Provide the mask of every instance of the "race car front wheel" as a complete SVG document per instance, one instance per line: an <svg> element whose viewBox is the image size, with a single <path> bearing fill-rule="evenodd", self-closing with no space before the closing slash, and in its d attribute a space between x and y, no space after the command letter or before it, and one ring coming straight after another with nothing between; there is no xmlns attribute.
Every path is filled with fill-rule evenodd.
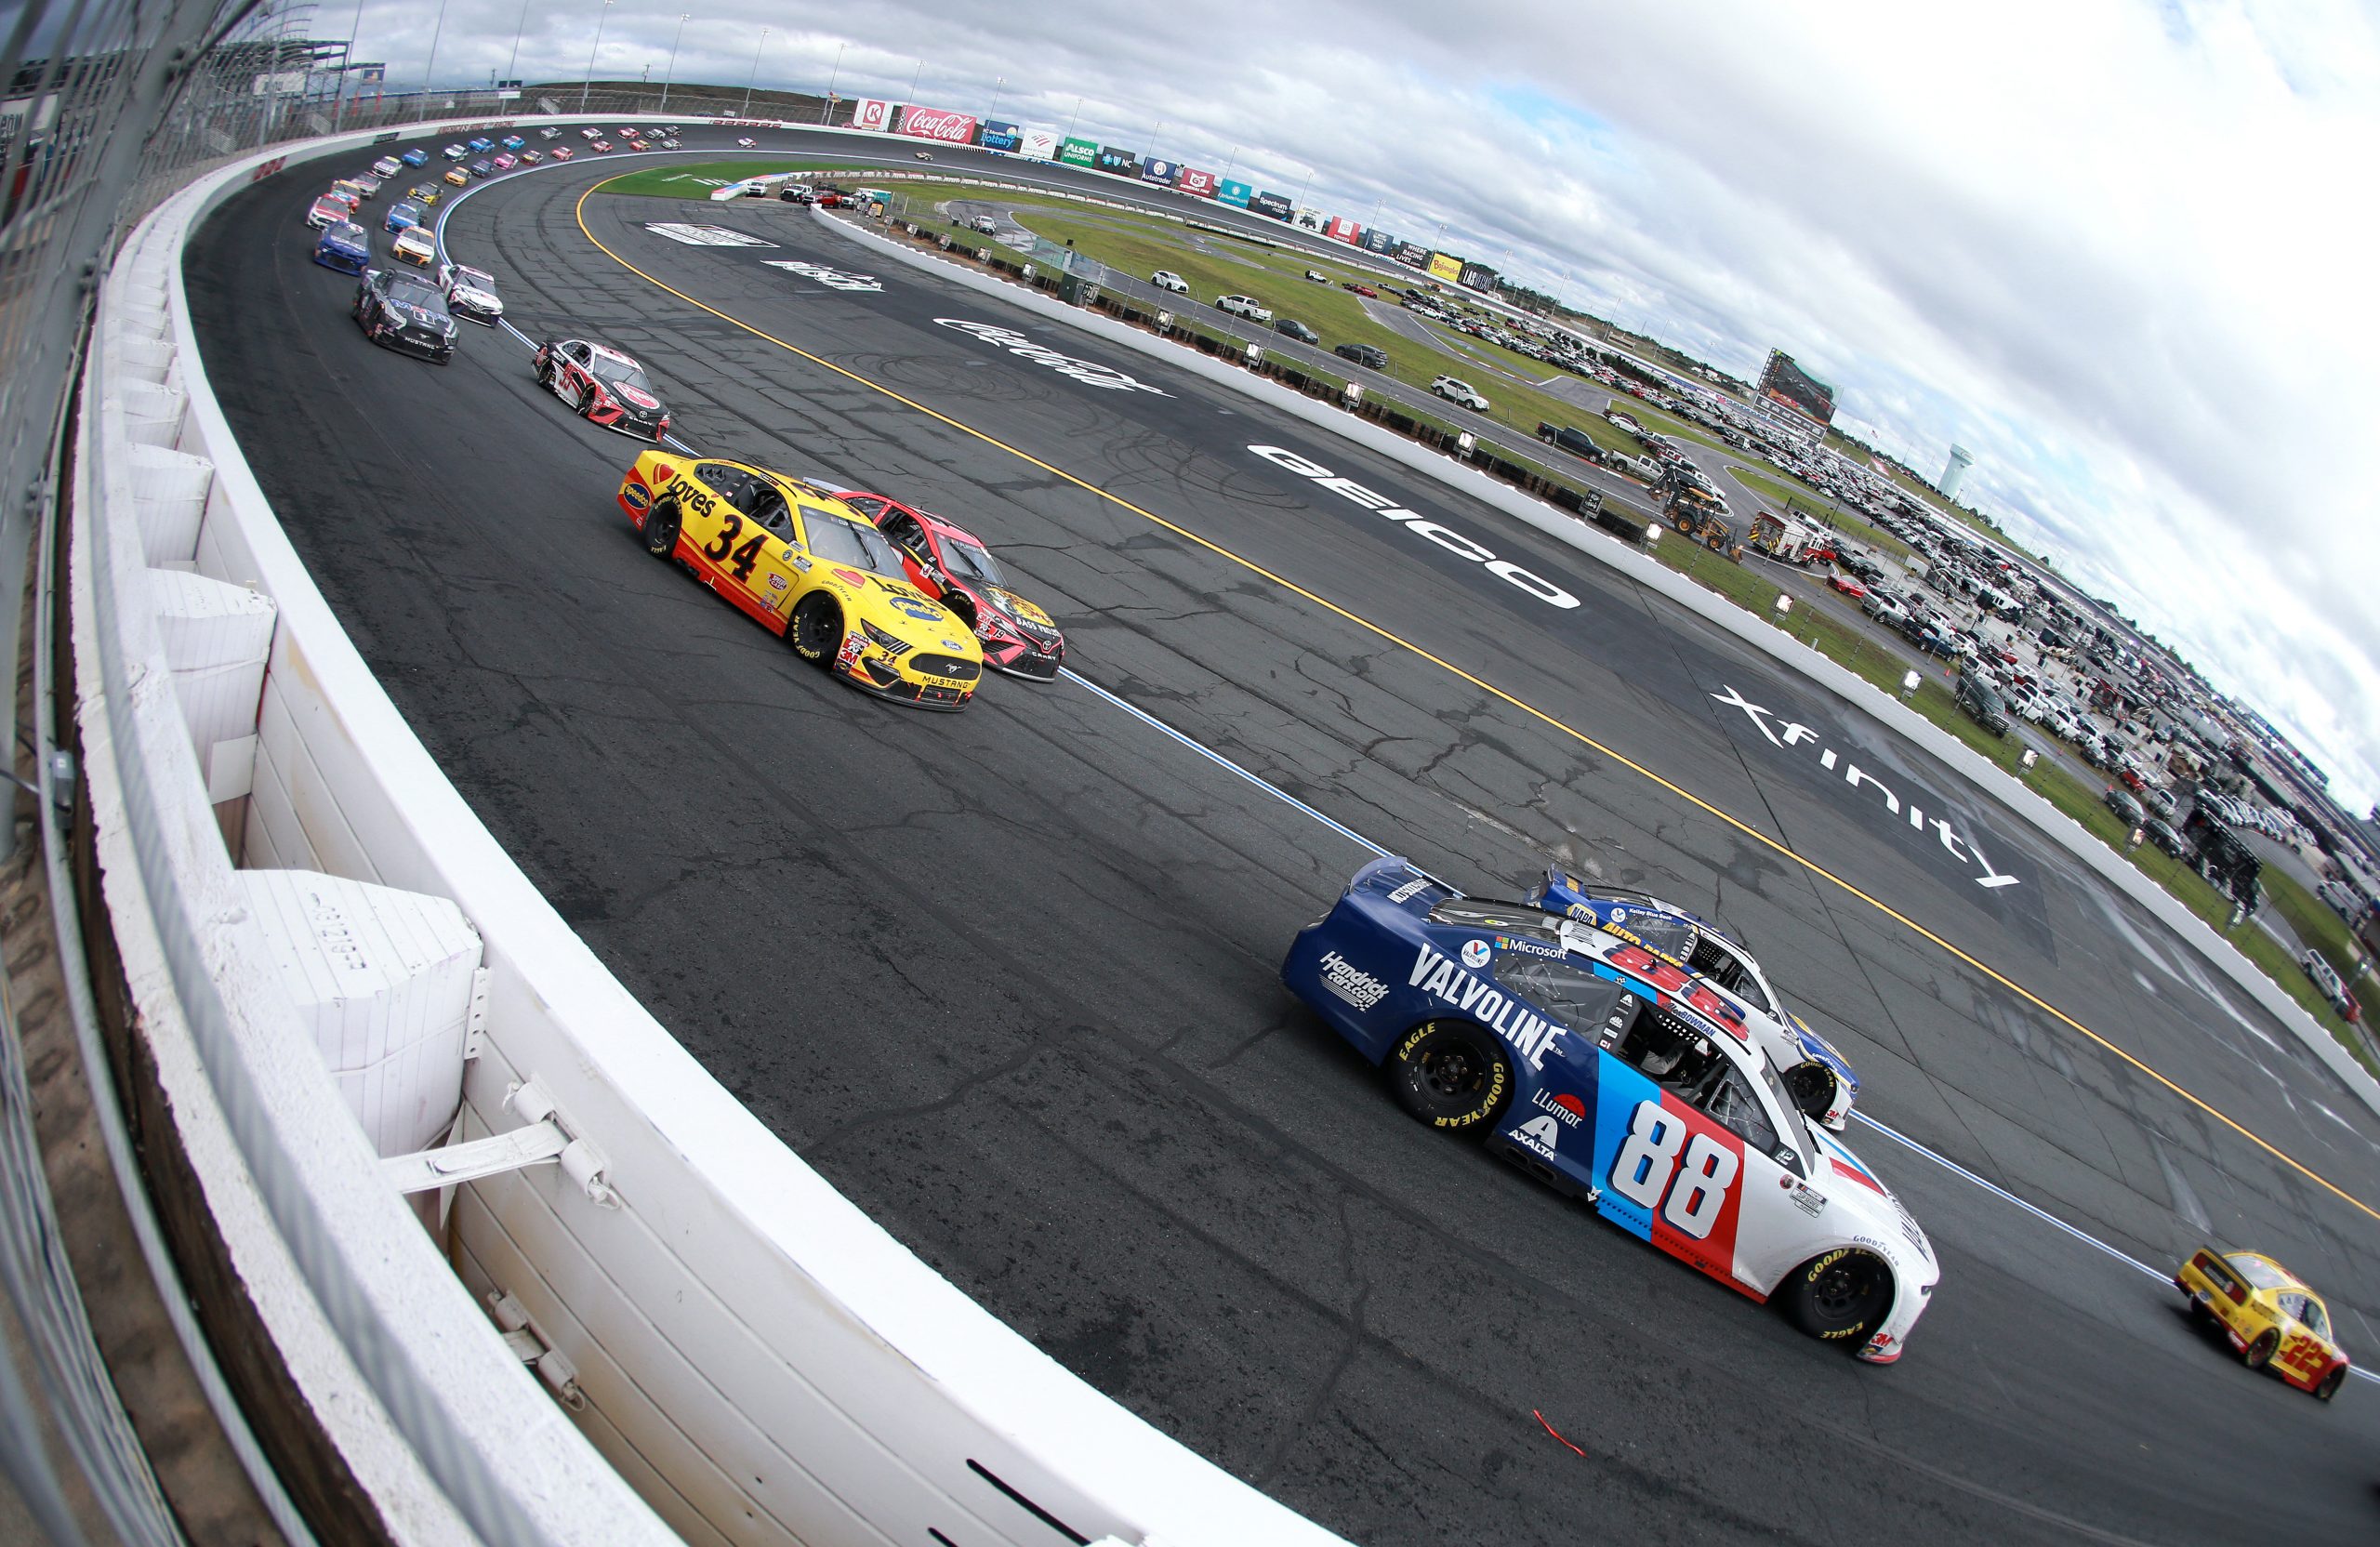
<svg viewBox="0 0 2380 1547"><path fill-rule="evenodd" d="M2251 1369L2262 1370L2269 1365L2278 1349L2278 1337L2275 1330L2268 1329L2252 1341L2242 1354L2243 1363Z"/></svg>
<svg viewBox="0 0 2380 1547"><path fill-rule="evenodd" d="M1881 1324L1891 1302L1891 1274L1883 1261L1867 1250L1838 1247L1793 1270L1778 1290L1790 1318L1804 1333L1826 1342L1851 1344L1864 1342Z"/></svg>
<svg viewBox="0 0 2380 1547"><path fill-rule="evenodd" d="M674 558L681 524L680 509L674 498L655 504L646 518L642 529L643 540L648 550L654 558L666 561Z"/></svg>
<svg viewBox="0 0 2380 1547"><path fill-rule="evenodd" d="M804 598L796 610L788 632L794 650L802 659L824 666L832 660L843 631L840 607L831 597L817 592Z"/></svg>
<svg viewBox="0 0 2380 1547"><path fill-rule="evenodd" d="M1509 1067L1494 1035L1474 1022L1449 1020L1426 1023L1407 1034L1395 1046L1388 1063L1389 1078L1398 1102L1415 1117L1439 1129L1456 1130L1475 1127L1491 1119L1503 1105L1511 1084Z"/></svg>

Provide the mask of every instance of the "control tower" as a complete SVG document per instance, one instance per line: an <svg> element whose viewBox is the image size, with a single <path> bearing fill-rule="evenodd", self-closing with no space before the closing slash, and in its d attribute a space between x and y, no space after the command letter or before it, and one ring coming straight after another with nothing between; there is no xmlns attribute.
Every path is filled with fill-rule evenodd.
<svg viewBox="0 0 2380 1547"><path fill-rule="evenodd" d="M1955 443L1950 447L1945 469L1937 484L1940 494L1947 499L1955 500L1965 474L1974 462L1974 455Z"/></svg>

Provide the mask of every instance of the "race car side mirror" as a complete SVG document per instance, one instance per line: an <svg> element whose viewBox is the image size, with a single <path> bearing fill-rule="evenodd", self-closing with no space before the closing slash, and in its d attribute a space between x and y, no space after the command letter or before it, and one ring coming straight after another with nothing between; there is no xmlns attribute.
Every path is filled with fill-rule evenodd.
<svg viewBox="0 0 2380 1547"><path fill-rule="evenodd" d="M1814 1121L1823 1121L1833 1107L1839 1092L1839 1080L1831 1067L1818 1059L1808 1059L1782 1072L1781 1079L1786 1091L1803 1115Z"/></svg>

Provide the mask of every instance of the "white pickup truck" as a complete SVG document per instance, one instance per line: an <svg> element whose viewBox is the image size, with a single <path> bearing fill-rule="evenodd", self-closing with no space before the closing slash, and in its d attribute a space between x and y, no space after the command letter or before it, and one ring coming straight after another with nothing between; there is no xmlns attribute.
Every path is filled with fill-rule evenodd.
<svg viewBox="0 0 2380 1547"><path fill-rule="evenodd" d="M1275 313L1254 298L1246 295L1233 294L1220 297L1215 303L1219 311L1259 323L1270 323Z"/></svg>

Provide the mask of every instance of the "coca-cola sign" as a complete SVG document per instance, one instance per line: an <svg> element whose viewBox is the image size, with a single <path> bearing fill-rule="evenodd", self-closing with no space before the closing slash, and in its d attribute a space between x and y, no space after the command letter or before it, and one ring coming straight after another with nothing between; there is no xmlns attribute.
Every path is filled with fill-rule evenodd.
<svg viewBox="0 0 2380 1547"><path fill-rule="evenodd" d="M912 105L904 110L897 131L899 135L958 144L972 143L979 122L974 116L951 111Z"/></svg>

